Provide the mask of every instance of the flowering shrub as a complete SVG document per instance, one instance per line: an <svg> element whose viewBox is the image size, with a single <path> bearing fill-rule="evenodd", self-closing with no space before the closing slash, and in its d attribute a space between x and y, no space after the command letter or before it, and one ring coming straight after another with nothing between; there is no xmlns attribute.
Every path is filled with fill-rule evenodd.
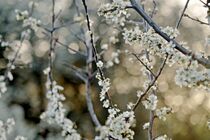
<svg viewBox="0 0 210 140"><path fill-rule="evenodd" d="M179 86L193 89L198 88L210 93L210 61L208 55L202 52L193 52L186 42L181 42L176 39L180 34L179 27L184 15L192 20L209 26L209 24L184 14L188 6L189 0L185 4L184 9L177 23L176 27L161 27L153 20L153 16L158 12L156 0L152 1L154 5L150 10L144 9L147 2L143 0L139 3L134 0L114 0L108 3L102 4L92 13L89 1L83 0L79 1L63 0L47 0L48 7L42 2L31 1L28 5L28 9L16 9L14 17L19 24L22 24L18 37L7 38L5 34L0 35L0 44L2 51L2 55L6 63L5 68L0 76L0 97L9 96L11 82L16 82L16 75L15 71L25 67L39 71L43 72L45 76L45 95L41 97L40 102L43 102L42 107L38 113L37 129L33 130L33 134L29 137L16 133L10 136L15 123L15 117L0 121L0 140L13 139L17 140L36 139L52 139L78 140L87 139L77 124L76 119L72 119L70 111L72 106L67 106L65 102L68 102L67 98L71 96L61 92L68 91L68 87L62 86L62 80L59 81L59 73L65 72L65 69L57 70L58 65L64 65L71 70L72 77L70 78L73 82L78 81L83 84L82 92L84 92L87 109L91 120L94 126L95 135L87 138L98 140L134 140L136 131L135 127L139 125L139 119L143 119L136 115L139 106L143 106L145 111L149 112L148 119L141 127L141 130L147 131L147 140L171 140L170 133L166 131L164 134L154 127L160 121L166 122L169 114L174 113L174 107L161 103L161 90L159 80L164 73L164 69L168 66L175 69L174 79L174 83ZM121 108L117 103L112 96L112 86L114 82L112 72L115 65L122 65L131 66L131 70L136 67L141 74L140 78L143 82L134 89L136 92L135 101L130 100L126 105L126 109ZM92 96L97 96L103 108L107 113L104 124L96 111L95 102ZM105 35L97 36L95 28L98 21L114 30L110 33L105 31L98 31L108 35L110 39L104 39ZM64 12L68 10L64 3L69 3L77 13L70 21L66 21L67 16ZM70 63L57 62L59 57L68 58L66 54L71 55ZM36 11L40 7L45 7L47 12L41 16L37 16ZM97 20L96 24L92 19L90 14L97 14ZM94 84L100 89L96 95L92 87ZM136 20L131 16L136 12L141 20ZM34 66L32 61L40 61L42 66ZM209 2L200 1L209 9ZM131 57L127 63L120 61L129 57ZM74 36L69 39L67 29ZM29 44L35 43L40 47L31 47ZM76 62L82 58L82 66ZM210 128L210 121L207 121L207 128ZM131 83L127 82L128 87L132 87ZM59 53L62 48L65 53ZM37 87L30 89L31 93ZM37 107L37 102L31 105ZM79 44L74 40L79 40ZM140 68L137 63L142 65ZM112 74L109 78L108 73ZM41 43L36 40L42 40ZM95 84L95 78L98 84Z"/></svg>

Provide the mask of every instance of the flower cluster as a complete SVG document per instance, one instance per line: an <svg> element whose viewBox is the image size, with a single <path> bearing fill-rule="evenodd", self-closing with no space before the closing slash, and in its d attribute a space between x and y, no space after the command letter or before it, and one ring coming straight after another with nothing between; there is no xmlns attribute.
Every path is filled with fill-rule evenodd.
<svg viewBox="0 0 210 140"><path fill-rule="evenodd" d="M41 114L40 118L47 121L50 124L55 124L59 125L62 129L62 136L64 136L66 140L80 140L81 138L74 128L74 124L72 121L65 117L65 113L66 111L63 106L62 101L66 99L65 98L62 94L59 94L59 91L64 89L60 86L54 81L52 82L50 79L49 74L51 70L49 69L51 68L48 68L44 70L44 72L48 77L46 84L47 91L46 96L49 101L47 107L46 111Z"/></svg>
<svg viewBox="0 0 210 140"><path fill-rule="evenodd" d="M163 135L162 136L158 136L158 137L154 139L156 140L173 140L169 138L168 139L167 135Z"/></svg>
<svg viewBox="0 0 210 140"><path fill-rule="evenodd" d="M162 58L164 58L167 53L170 56L166 63L170 66L174 64L178 64L182 66L176 70L176 74L175 79L176 84L180 86L193 87L198 86L210 91L209 76L209 70L207 69L203 70L199 70L197 61L193 60L193 56L188 56L181 53L175 49L175 44L174 46L173 42L168 42L161 37L152 29L150 29L146 32L141 31L141 29L137 26L129 30L125 28L124 31L123 36L126 43L130 45L138 43L139 44L143 47L152 55L156 55ZM178 31L173 29L169 27L165 27L167 28L162 28L162 31L166 34L172 39L174 39L179 33ZM186 44L182 43L183 48L187 48ZM198 56L202 57L206 57L201 54ZM146 63L146 65L150 66Z"/></svg>
<svg viewBox="0 0 210 140"><path fill-rule="evenodd" d="M107 61L106 66L106 68L110 68L111 67L115 64L119 64L120 62L119 56L121 52L120 50L115 51L117 52L112 52L111 57L111 59Z"/></svg>
<svg viewBox="0 0 210 140"><path fill-rule="evenodd" d="M18 136L14 139L17 140L26 140L28 139L22 136Z"/></svg>
<svg viewBox="0 0 210 140"><path fill-rule="evenodd" d="M166 117L164 117L172 111L172 109L168 107L163 107L159 109L157 109L156 108L155 113L157 117L161 120L165 121L166 119Z"/></svg>
<svg viewBox="0 0 210 140"><path fill-rule="evenodd" d="M7 84L6 86L7 83L6 82L7 80L12 81L13 80L13 76L11 72L11 70L15 69L15 65L9 62L7 65L7 70L6 70L4 75L0 75L0 98L2 95L3 94L7 91Z"/></svg>
<svg viewBox="0 0 210 140"><path fill-rule="evenodd" d="M130 111L126 111L121 113L117 113L120 111L117 109L113 108L108 110L109 111L109 115L107 121L106 120L106 125L99 128L97 129L100 131L100 135L95 137L95 140L107 140L111 139L124 140L132 140L134 136L134 131L132 130L131 129L132 126L135 125L135 119L134 112Z"/></svg>
<svg viewBox="0 0 210 140"><path fill-rule="evenodd" d="M125 8L128 4L129 3L122 0L114 0L112 3L108 3L101 6L100 7L98 10L98 14L99 16L103 16L107 19L106 20L115 24L117 24L123 26L125 25L126 18L130 16L130 15Z"/></svg>
<svg viewBox="0 0 210 140"><path fill-rule="evenodd" d="M176 70L176 74L175 79L176 84L182 87L182 86L189 87L199 87L204 89L208 91L210 91L210 79L209 81L210 75L210 71L209 69L199 70L199 68L197 62L198 61L192 61L187 68L185 67L180 68Z"/></svg>
<svg viewBox="0 0 210 140"><path fill-rule="evenodd" d="M6 47L10 45L9 42L3 40L3 38L1 34L0 37L0 43L1 47Z"/></svg>
<svg viewBox="0 0 210 140"><path fill-rule="evenodd" d="M15 122L13 118L8 118L6 122L0 121L0 140L7 140L7 136L10 132L11 133L12 130L15 124ZM24 137L22 136L18 136L14 139L17 140L28 140Z"/></svg>
<svg viewBox="0 0 210 140"><path fill-rule="evenodd" d="M7 140L6 135L7 137L7 133L8 134L12 131L13 127L15 124L15 123L14 119L9 118L8 120L7 118L7 121L5 123L1 121L0 122L0 139L3 140Z"/></svg>
<svg viewBox="0 0 210 140"><path fill-rule="evenodd" d="M171 42L169 42L169 43L161 37L151 28L146 32L144 32L138 27L140 26L135 26L134 28L130 29L124 28L123 37L126 43L130 45L136 44L140 44L140 46L145 48L150 54L160 56L158 57L165 58L163 57L167 54L172 55L175 53L179 53L174 49L175 45ZM178 34L179 32L170 27L167 27L162 29L163 32L170 36L170 38L175 38Z"/></svg>
<svg viewBox="0 0 210 140"><path fill-rule="evenodd" d="M151 110L155 110L156 109L158 100L157 101L157 96L153 94L149 95L147 99L143 101L142 102L142 103L146 109Z"/></svg>
<svg viewBox="0 0 210 140"><path fill-rule="evenodd" d="M39 26L41 25L41 21L35 18L31 17L28 18L23 21L23 27L29 27L35 31L36 32L37 31Z"/></svg>
<svg viewBox="0 0 210 140"><path fill-rule="evenodd" d="M29 12L27 10L23 11L21 11L17 9L15 11L16 15L16 19L17 21L21 21L29 17Z"/></svg>
<svg viewBox="0 0 210 140"><path fill-rule="evenodd" d="M35 31L35 32L37 31L39 26L41 25L41 21L33 17L30 17L28 11L23 11L15 10L16 14L16 20L21 21L23 21L23 27L29 27Z"/></svg>
<svg viewBox="0 0 210 140"><path fill-rule="evenodd" d="M2 94L6 92L7 90L7 88L5 78L4 76L0 76L0 96L1 98Z"/></svg>
<svg viewBox="0 0 210 140"><path fill-rule="evenodd" d="M144 130L149 128L150 127L150 123L148 122L144 124L143 127Z"/></svg>
<svg viewBox="0 0 210 140"><path fill-rule="evenodd" d="M103 103L103 107L108 108L109 108L110 104L110 102L107 98L106 100L106 94L110 88L110 79L109 78L103 79L99 73L98 74L97 72L96 77L99 81L98 80L98 85L101 86L100 97L100 101L104 102Z"/></svg>

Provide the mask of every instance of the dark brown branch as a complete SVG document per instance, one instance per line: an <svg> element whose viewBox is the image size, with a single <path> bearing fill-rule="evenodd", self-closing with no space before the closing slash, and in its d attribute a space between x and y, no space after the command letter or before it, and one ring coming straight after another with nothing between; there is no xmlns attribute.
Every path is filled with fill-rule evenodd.
<svg viewBox="0 0 210 140"><path fill-rule="evenodd" d="M201 24L205 25L210 26L210 24L200 20L198 18L194 18L188 15L189 14L184 14L184 17L186 17Z"/></svg>
<svg viewBox="0 0 210 140"><path fill-rule="evenodd" d="M57 39L55 39L55 42L60 45L67 48L68 49L82 56L87 56L85 54L72 48L71 48L67 45L61 42Z"/></svg>
<svg viewBox="0 0 210 140"><path fill-rule="evenodd" d="M187 0L183 10L179 19L176 25L177 30L178 29L182 19L187 8L190 0Z"/></svg>
<svg viewBox="0 0 210 140"><path fill-rule="evenodd" d="M87 76L87 72L73 65L64 63L63 65L64 65L68 68L69 68L82 80L84 81L82 82L86 82L87 78L86 74Z"/></svg>
<svg viewBox="0 0 210 140"><path fill-rule="evenodd" d="M138 54L132 53L133 57L134 55L138 61L152 74L152 76L156 77L155 76L155 75L149 67L136 55Z"/></svg>

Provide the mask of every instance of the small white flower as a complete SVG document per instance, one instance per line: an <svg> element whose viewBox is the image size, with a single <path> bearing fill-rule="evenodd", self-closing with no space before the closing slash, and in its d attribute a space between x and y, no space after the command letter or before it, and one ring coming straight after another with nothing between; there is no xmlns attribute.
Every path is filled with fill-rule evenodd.
<svg viewBox="0 0 210 140"><path fill-rule="evenodd" d="M148 122L144 124L143 127L144 130L148 129L150 127L150 123Z"/></svg>
<svg viewBox="0 0 210 140"><path fill-rule="evenodd" d="M146 99L148 100L142 101L142 103L146 109L153 110L155 110L156 109L158 100L157 101L157 96L153 94L149 95L150 96Z"/></svg>
<svg viewBox="0 0 210 140"><path fill-rule="evenodd" d="M137 92L137 97L140 98L142 96L143 92L139 90Z"/></svg>
<svg viewBox="0 0 210 140"><path fill-rule="evenodd" d="M165 121L166 119L166 117L165 116L172 111L172 109L167 107L162 107L164 108L157 109L155 112L157 117L162 120Z"/></svg>
<svg viewBox="0 0 210 140"><path fill-rule="evenodd" d="M98 61L96 65L98 66L96 67L102 68L103 66L103 62L102 61Z"/></svg>
<svg viewBox="0 0 210 140"><path fill-rule="evenodd" d="M8 70L7 77L11 82L13 80L13 76L11 72L9 71Z"/></svg>
<svg viewBox="0 0 210 140"><path fill-rule="evenodd" d="M108 44L103 44L101 47L101 49L106 50L108 49Z"/></svg>
<svg viewBox="0 0 210 140"><path fill-rule="evenodd" d="M103 107L107 108L111 105L110 104L109 100L105 100L103 103Z"/></svg>
<svg viewBox="0 0 210 140"><path fill-rule="evenodd" d="M18 136L14 139L17 140L26 140L28 139L22 136Z"/></svg>

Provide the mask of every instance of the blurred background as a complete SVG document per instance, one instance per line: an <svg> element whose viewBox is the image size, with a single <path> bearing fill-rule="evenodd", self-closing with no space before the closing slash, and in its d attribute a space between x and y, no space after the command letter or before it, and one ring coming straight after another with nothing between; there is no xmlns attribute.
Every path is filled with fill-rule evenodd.
<svg viewBox="0 0 210 140"><path fill-rule="evenodd" d="M47 102L45 98L45 85L46 77L42 71L47 67L48 61L49 37L44 34L42 28L38 28L37 32L32 32L30 40L24 41L16 64L17 68L13 70L14 80L8 83L8 92L4 94L0 101L0 119L5 120L9 117L14 117L16 121L16 125L9 139L14 139L14 136L18 134L26 137L30 140L57 140L62 139L58 126L50 126L40 120L39 115L44 111ZM165 68L159 80L158 97L159 98L158 107L167 106L171 107L175 113L167 115L167 121L155 121L154 128L154 133L157 135L166 134L171 138L175 140L210 140L210 132L207 127L206 122L210 117L210 94L203 90L192 88L181 88L175 85L174 78L176 66ZM111 87L110 92L112 99L122 110L126 110L126 104L136 100L136 91L141 89L145 79L142 75L141 68L143 67L131 56L123 52L127 49L137 52L141 50L138 45L132 46L125 45L122 39L121 30L106 23L105 20L97 15L97 9L103 3L110 2L107 0L86 0L91 20L98 51L103 52L103 58L109 68L105 69L105 75L111 79ZM65 47L56 45L56 55L54 63L54 76L56 81L66 89L62 92L66 98L64 104L67 111L67 117L76 123L78 131L86 138L92 140L96 134L87 109L85 97L85 85L66 64L76 66L80 68L85 68L85 58L69 50ZM32 12L31 16L40 20L45 27L51 27L51 0L33 0L36 4L32 9L31 5L32 1L26 0L0 0L0 33L7 42L20 41L21 32L27 27L22 27L22 22L16 20L15 8L21 11L27 10ZM80 0L56 0L56 13L60 13L55 25L59 26L66 25L56 31L55 36L64 44L74 49L85 52L85 47L81 39L84 39L84 33L87 29L84 14L84 9ZM203 25L184 17L179 28L180 34L177 41L186 41L192 51L200 51L210 55L210 50L207 41L210 34L209 30L209 26ZM163 27L168 26L175 27L177 21L185 4L186 0L156 0L158 10L153 19ZM149 112L140 105L136 111L136 115L135 140L147 140L147 132L143 130L142 125L149 120ZM199 0L191 0L186 12L187 14L206 22L207 10ZM92 80L92 97L97 115L102 123L106 121L107 112L103 109L98 97L100 89L97 85L97 80ZM5 71L8 60L7 58L14 55L14 48L4 47L0 46L0 71L2 75ZM145 1L145 10L154 8L152 0ZM139 20L141 17L131 10L131 18ZM160 63L154 57L154 63Z"/></svg>

